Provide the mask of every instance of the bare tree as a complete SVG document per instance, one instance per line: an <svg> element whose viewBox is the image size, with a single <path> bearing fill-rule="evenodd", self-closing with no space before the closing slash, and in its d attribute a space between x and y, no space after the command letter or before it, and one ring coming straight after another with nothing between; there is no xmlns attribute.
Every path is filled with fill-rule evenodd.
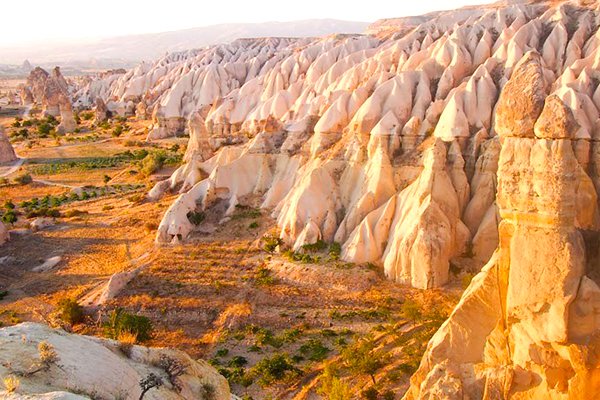
<svg viewBox="0 0 600 400"><path fill-rule="evenodd" d="M153 388L157 388L163 385L163 381L162 378L151 372L146 378L140 380L139 384L142 391L140 395L139 400L143 400L145 395L149 390Z"/></svg>

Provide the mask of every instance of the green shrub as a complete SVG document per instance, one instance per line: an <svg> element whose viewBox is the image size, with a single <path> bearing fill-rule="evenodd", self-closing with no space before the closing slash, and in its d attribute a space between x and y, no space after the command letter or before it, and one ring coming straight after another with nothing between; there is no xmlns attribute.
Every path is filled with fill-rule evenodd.
<svg viewBox="0 0 600 400"><path fill-rule="evenodd" d="M26 173L25 173L18 176L14 179L15 183L22 185L26 185L32 183L33 181L33 179L30 174Z"/></svg>
<svg viewBox="0 0 600 400"><path fill-rule="evenodd" d="M46 122L39 124L37 129L39 136L43 138L48 136L53 129L53 126Z"/></svg>
<svg viewBox="0 0 600 400"><path fill-rule="evenodd" d="M262 214L260 210L246 206L238 204L236 206L236 211L232 217L232 220L252 218L259 218Z"/></svg>
<svg viewBox="0 0 600 400"><path fill-rule="evenodd" d="M365 374L370 376L375 385L375 373L387 363L388 359L387 355L380 350L375 349L375 344L370 337L366 337L357 341L343 350L341 356L346 367L354 374Z"/></svg>
<svg viewBox="0 0 600 400"><path fill-rule="evenodd" d="M317 393L324 396L324 398L331 400L349 400L353 399L352 392L349 386L339 379L336 369L331 363L325 366L319 380L321 386L317 389Z"/></svg>
<svg viewBox="0 0 600 400"><path fill-rule="evenodd" d="M405 318L406 318L412 321L418 321L422 319L422 312L420 306L414 300L408 299L404 301L401 307L401 310Z"/></svg>
<svg viewBox="0 0 600 400"><path fill-rule="evenodd" d="M2 217L2 221L7 224L12 224L16 223L18 218L14 210L7 210Z"/></svg>
<svg viewBox="0 0 600 400"><path fill-rule="evenodd" d="M293 365L289 355L282 353L278 353L269 358L265 358L258 362L251 370L252 375L257 378L257 382L262 386L267 386L283 380L288 377L294 376L299 374L300 370Z"/></svg>
<svg viewBox="0 0 600 400"><path fill-rule="evenodd" d="M253 222L249 225L249 229L257 229L259 226L258 222L255 221Z"/></svg>
<svg viewBox="0 0 600 400"><path fill-rule="evenodd" d="M262 237L263 245L263 249L269 253L273 253L276 249L278 246L282 244L282 239L276 236L272 235L266 235Z"/></svg>
<svg viewBox="0 0 600 400"><path fill-rule="evenodd" d="M316 252L321 251L327 248L327 243L320 239L316 242L311 244L306 244L302 246L302 249L307 252Z"/></svg>
<svg viewBox="0 0 600 400"><path fill-rule="evenodd" d="M372 387L370 387L362 392L361 394L363 399L368 400L378 400L379 394L379 393L376 388Z"/></svg>
<svg viewBox="0 0 600 400"><path fill-rule="evenodd" d="M269 345L275 348L279 348L283 345L283 341L278 337L274 336L272 331L268 329L264 328L259 328L256 334L256 344L262 346Z"/></svg>
<svg viewBox="0 0 600 400"><path fill-rule="evenodd" d="M80 117L87 121L91 120L92 119L94 114L92 112L88 111L89 112L82 112L80 115Z"/></svg>
<svg viewBox="0 0 600 400"><path fill-rule="evenodd" d="M204 220L205 218L205 214L206 213L202 212L191 211L187 213L187 217L190 222L194 225L200 225Z"/></svg>
<svg viewBox="0 0 600 400"><path fill-rule="evenodd" d="M393 400L395 399L395 395L393 391L391 390L387 390L387 391L383 393L383 400Z"/></svg>
<svg viewBox="0 0 600 400"><path fill-rule="evenodd" d="M333 242L329 247L329 256L332 261L336 261L339 260L341 253L341 247L340 243L336 242Z"/></svg>
<svg viewBox="0 0 600 400"><path fill-rule="evenodd" d="M231 367L242 367L248 363L247 359L245 357L241 356L237 355L239 356L235 356L229 361L228 366Z"/></svg>
<svg viewBox="0 0 600 400"><path fill-rule="evenodd" d="M110 313L108 321L104 323L104 330L106 336L112 339L118 339L122 333L130 333L136 336L137 341L142 342L151 339L153 328L150 319L144 316L136 315L127 313L122 308L117 308Z"/></svg>
<svg viewBox="0 0 600 400"><path fill-rule="evenodd" d="M117 137L121 136L124 130L124 129L123 125L118 125L113 129L112 134L113 137Z"/></svg>
<svg viewBox="0 0 600 400"><path fill-rule="evenodd" d="M59 301L58 306L58 312L59 318L63 321L68 323L72 325L77 324L82 322L84 317L84 311L82 306L78 304L76 300L69 298L64 298Z"/></svg>
<svg viewBox="0 0 600 400"><path fill-rule="evenodd" d="M142 161L140 171L143 175L147 177L153 174L162 168L165 160L164 156L160 153L151 153L146 156Z"/></svg>
<svg viewBox="0 0 600 400"><path fill-rule="evenodd" d="M229 351L229 350L225 348L221 348L216 351L216 356L219 357L224 357L228 355Z"/></svg>
<svg viewBox="0 0 600 400"><path fill-rule="evenodd" d="M321 361L325 359L331 350L325 346L323 344L320 340L314 339L310 339L309 341L302 345L299 349L300 352L307 357L310 361Z"/></svg>
<svg viewBox="0 0 600 400"><path fill-rule="evenodd" d="M271 274L271 270L263 266L262 266L257 269L254 278L256 284L262 286L266 286L271 285L275 283L275 279L274 278Z"/></svg>

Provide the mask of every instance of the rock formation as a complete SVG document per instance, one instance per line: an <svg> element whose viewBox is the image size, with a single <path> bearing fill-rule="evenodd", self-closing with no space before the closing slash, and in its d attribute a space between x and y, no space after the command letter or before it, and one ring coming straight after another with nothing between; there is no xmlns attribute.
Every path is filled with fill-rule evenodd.
<svg viewBox="0 0 600 400"><path fill-rule="evenodd" d="M17 158L16 154L8 138L0 125L0 164L12 162L16 160Z"/></svg>
<svg viewBox="0 0 600 400"><path fill-rule="evenodd" d="M420 367L414 377L406 399L455 398L581 399L597 397L600 393L600 335L600 288L597 283L597 198L593 183L577 158L579 125L570 109L557 94L547 95L551 87L545 61L537 52L528 52L520 61L502 92L495 114L495 128L502 141L498 169L498 188L497 203L501 219L498 230L499 240L498 248L482 271L475 277L450 317L431 340Z"/></svg>
<svg viewBox="0 0 600 400"><path fill-rule="evenodd" d="M61 122L57 128L57 133L65 133L73 131L76 126L71 102L69 85L61 73L59 67L55 67L50 74L41 68L37 67L30 72L25 85L21 89L21 97L24 104L36 104L41 105L43 114L61 118Z"/></svg>
<svg viewBox="0 0 600 400"><path fill-rule="evenodd" d="M195 361L181 351L157 348L149 348L135 345L127 348L115 341L71 334L42 325L33 323L23 323L18 325L0 329L0 376L5 377L19 375L20 385L17 393L12 396L0 390L0 395L4 398L77 399L100 398L112 399L116 398L139 399L141 392L139 381L153 374L161 378L164 384L147 392L143 399L177 399L198 400L207 399L230 400L231 396L227 381L212 367L203 361ZM161 358L174 360L185 367L185 373L176 379L180 390L176 389L170 381L165 371L160 366ZM54 361L47 363L47 367L34 374L25 373L40 367L40 342L50 345L55 354ZM211 395L207 394L205 386L212 387Z"/></svg>
<svg viewBox="0 0 600 400"><path fill-rule="evenodd" d="M95 103L95 115L94 122L95 124L99 124L107 120L108 118L108 110L106 106L106 105L101 97L97 97Z"/></svg>
<svg viewBox="0 0 600 400"><path fill-rule="evenodd" d="M109 109L132 114L142 100L146 110L153 110L154 124L150 140L188 131L191 138L184 165L166 181L158 183L148 195L156 200L167 190L181 193L166 213L157 233L157 242L182 241L197 228L186 217L192 211L210 210L225 216L234 211L236 205L257 202L276 219L282 241L294 250L319 239L340 242L344 260L378 264L390 278L421 288L440 286L448 280L449 265L459 256L471 257L483 267L499 244L500 207L496 195L499 184L497 179L503 123L493 119L506 114L518 131L528 130L544 105L519 102L497 105L498 97L519 61L530 51L538 53L543 66L544 98L551 92L571 111L578 125L574 147L575 158L591 178L580 188L577 208L592 210L577 217L578 226L596 230L595 198L600 183L596 140L600 123L600 95L597 70L600 66L599 11L593 4L564 2L522 1L481 6L374 24L367 35L340 35L314 39L246 39L193 51L170 54L152 64L144 63L117 78L98 78L80 91L88 97L101 96ZM522 116L495 109L500 106L509 110L528 105Z"/></svg>
<svg viewBox="0 0 600 400"><path fill-rule="evenodd" d="M62 95L59 101L60 117L60 124L56 127L57 133L62 134L74 131L77 126L74 116L72 107L71 102L68 97Z"/></svg>

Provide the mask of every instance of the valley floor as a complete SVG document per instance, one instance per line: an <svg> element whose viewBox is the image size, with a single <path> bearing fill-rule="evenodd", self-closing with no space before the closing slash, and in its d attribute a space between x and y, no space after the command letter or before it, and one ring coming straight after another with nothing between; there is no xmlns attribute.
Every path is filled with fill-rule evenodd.
<svg viewBox="0 0 600 400"><path fill-rule="evenodd" d="M43 138L14 144L24 164L13 171L3 166L8 178L0 187L0 206L10 200L21 214L11 231L11 241L0 247L0 323L5 326L24 321L40 321L65 326L55 313L62 298L85 299L99 290L116 273L139 268L139 273L118 295L100 307L87 307L85 322L67 327L77 333L104 336L103 324L112 309L122 308L129 313L147 316L154 327L153 336L145 345L175 347L197 358L206 358L228 378L235 394L256 399L273 398L282 399L327 398L333 382L339 378L351 395L369 398L400 398L407 388L410 375L417 368L428 340L459 298L462 286L458 281L443 290L423 291L407 288L386 280L379 268L372 265L352 265L338 260L334 250L318 249L298 262L293 255L264 251L262 237L272 232L275 224L267 211L249 207L238 209L231 220L220 225L208 217L191 239L179 245L155 246L156 227L175 194L153 203L144 200L144 195L157 175L166 175L176 166L168 165L148 176L142 176L143 162L122 156L123 152L162 150L180 154L185 150L185 138L172 139L151 147L142 142L145 123L127 120L129 131L118 138L82 122L83 131L68 142L65 138ZM27 218L27 202L47 196L61 214L51 225L35 231L27 227L36 217ZM33 182L16 185L13 178L29 173ZM373 360L370 366L357 362L362 353ZM50 259L59 262L47 270L38 268ZM11 131L12 116L0 120ZM80 187L88 194L71 197Z"/></svg>

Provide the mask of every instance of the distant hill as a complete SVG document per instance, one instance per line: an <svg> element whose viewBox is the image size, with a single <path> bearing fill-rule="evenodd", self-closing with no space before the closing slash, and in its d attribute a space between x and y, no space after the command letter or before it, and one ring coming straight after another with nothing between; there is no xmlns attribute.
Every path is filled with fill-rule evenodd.
<svg viewBox="0 0 600 400"><path fill-rule="evenodd" d="M22 47L0 48L4 63L20 65L27 58L33 65L53 63L61 65L94 66L105 67L115 64L120 66L124 63L137 62L143 60L153 60L167 52L191 49L213 44L228 42L239 38L272 36L299 37L321 36L336 33L363 33L369 24L365 22L358 22L329 19L316 19L286 22L223 24L167 32L116 37L69 45L41 45Z"/></svg>

